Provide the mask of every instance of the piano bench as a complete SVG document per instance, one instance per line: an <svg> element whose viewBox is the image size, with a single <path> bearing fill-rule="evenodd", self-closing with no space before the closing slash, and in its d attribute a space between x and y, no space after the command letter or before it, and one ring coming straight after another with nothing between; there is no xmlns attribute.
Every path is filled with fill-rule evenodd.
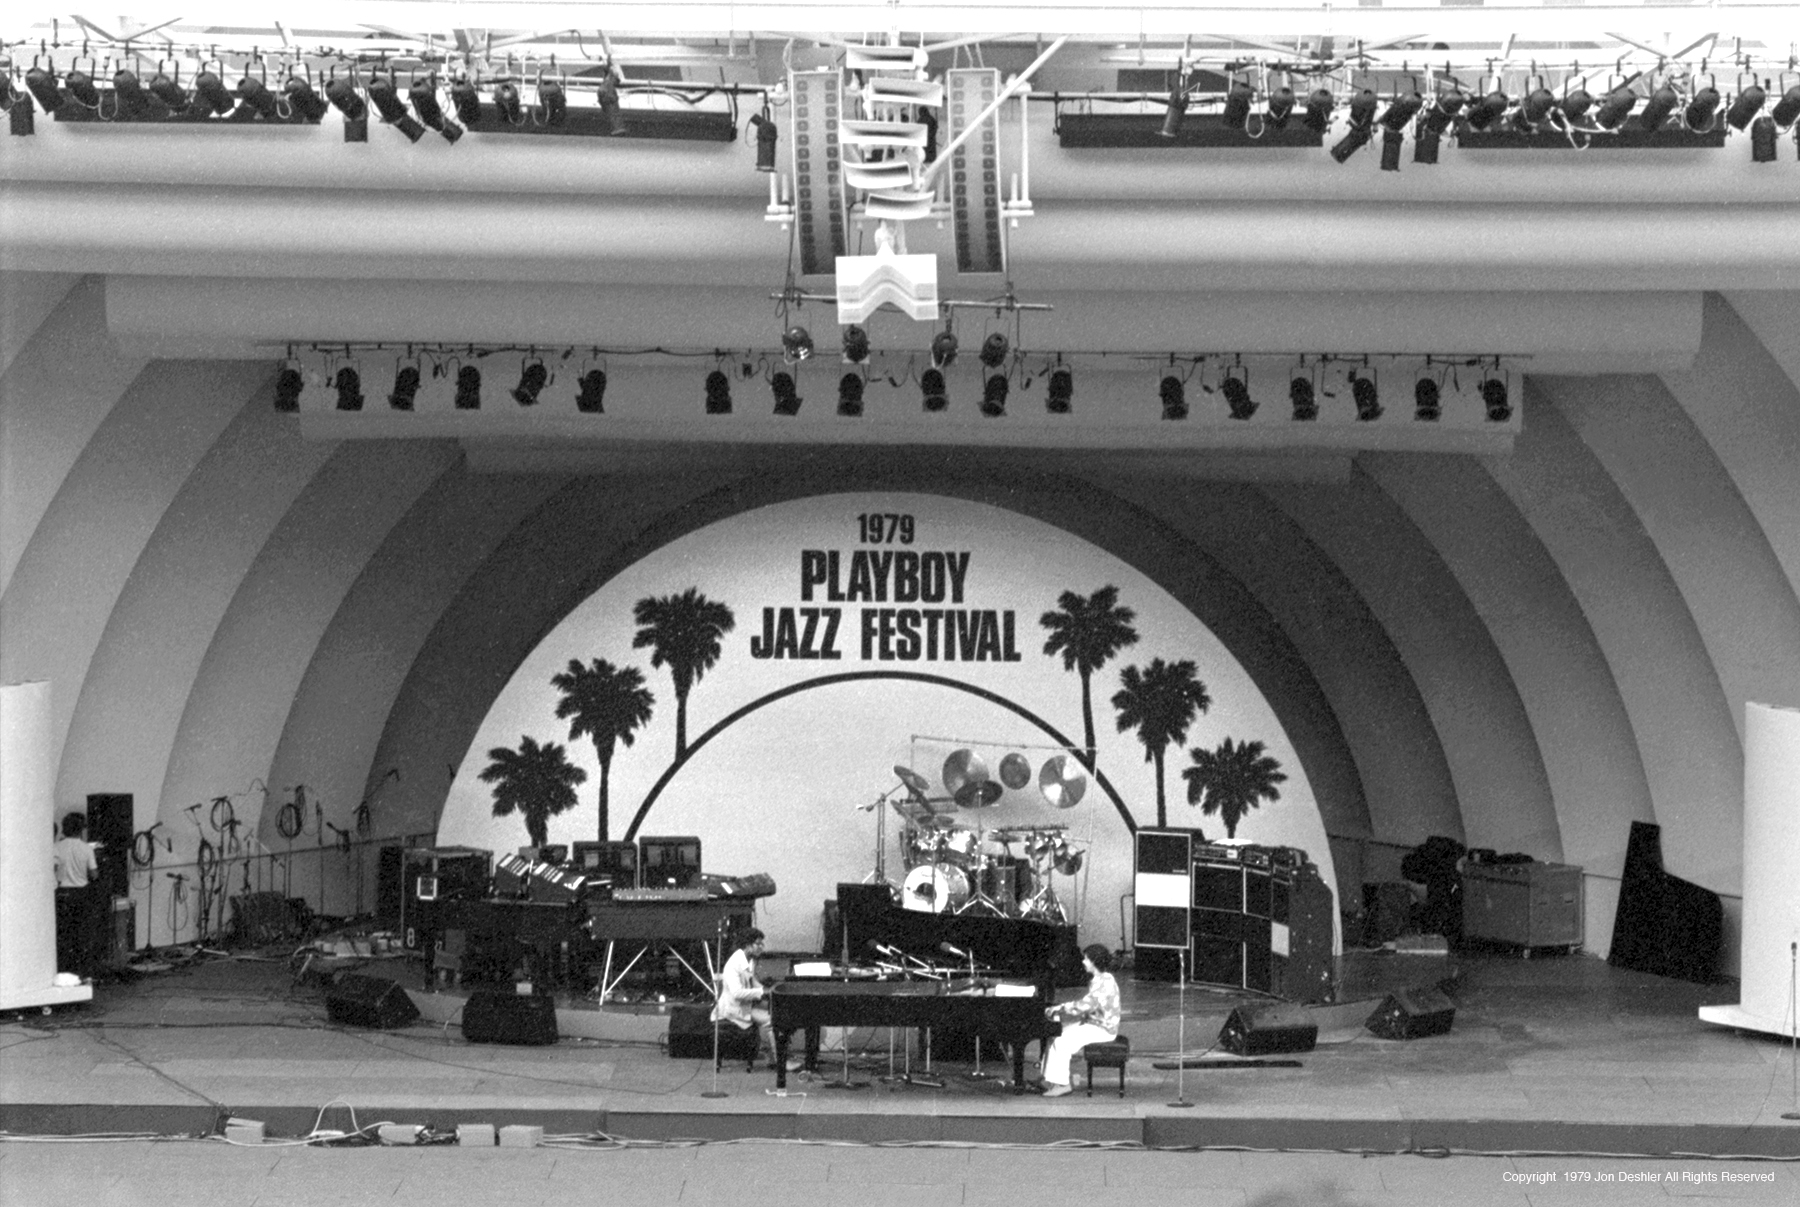
<svg viewBox="0 0 1800 1207"><path fill-rule="evenodd" d="M1120 1034L1112 1041L1089 1044L1081 1049L1081 1054L1086 1063L1087 1095L1092 1096L1094 1071L1096 1067L1117 1069L1119 1073L1119 1097L1125 1097L1125 1069L1130 1050L1129 1038Z"/></svg>
<svg viewBox="0 0 1800 1207"><path fill-rule="evenodd" d="M718 1023L718 1054L716 1067L722 1067L724 1060L744 1058L747 1071L754 1071L760 1050L760 1037L757 1027L741 1028L731 1023Z"/></svg>

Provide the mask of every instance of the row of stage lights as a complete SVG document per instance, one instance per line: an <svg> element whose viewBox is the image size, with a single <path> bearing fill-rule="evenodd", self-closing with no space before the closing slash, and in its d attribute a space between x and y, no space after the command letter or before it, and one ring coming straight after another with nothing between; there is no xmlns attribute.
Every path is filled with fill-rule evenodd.
<svg viewBox="0 0 1800 1207"><path fill-rule="evenodd" d="M1182 421L1190 417L1186 383L1198 371L1202 393L1222 395L1232 420L1250 420L1263 405L1252 396L1250 371L1241 357L1169 355L1156 389L1163 421ZM1505 423L1514 415L1510 377L1498 357L1427 358L1412 384L1414 420L1433 423L1441 418L1445 378L1466 368L1479 374L1477 390L1488 422ZM495 350L434 349L410 352L398 366L386 400L391 410L413 411L428 368L433 377L454 376L453 406L459 410L481 410L486 383L482 369L467 360L488 356ZM1373 422L1385 414L1377 371L1369 356L1319 356L1302 362L1289 374L1287 388L1292 420L1305 423L1319 419L1321 400L1336 396L1322 385L1322 371L1335 361L1349 365L1346 377L1357 422ZM977 355L984 374L980 413L990 418L1005 417L1015 372L1027 389L1034 378L1023 376L1024 353L1014 354L1005 335L988 335ZM866 333L852 326L845 331L843 359L852 368L839 378L836 414L850 419L862 417L869 351ZM929 414L945 413L951 407L946 371L958 356L957 338L947 329L932 340L931 366L919 374L921 410ZM523 352L518 378L503 394L521 407L536 406L556 377L536 349L506 349ZM327 368L319 384L335 395L335 410L362 412L367 402L362 373L354 364L343 363ZM608 378L595 348L577 377L575 407L582 414L603 414ZM1061 416L1073 414L1075 372L1058 357L1046 366L1045 413ZM703 380L703 411L710 416L733 414L732 376L724 370L726 354L716 353L718 364ZM278 372L274 406L278 412L297 412L308 382L300 362L291 355ZM774 416L797 416L803 404L794 373L781 368L768 376ZM804 328L792 328L783 336L784 358L790 366L811 357L813 347ZM1218 385L1206 385L1203 369L1213 359L1220 361ZM756 366L745 360L740 371L745 379L757 375ZM313 348L314 352L338 357L341 347ZM345 358L357 351L346 344L340 352ZM580 350L569 349L560 358L566 361Z"/></svg>
<svg viewBox="0 0 1800 1207"><path fill-rule="evenodd" d="M1667 130L1702 136L1721 131L1721 122L1738 132L1749 132L1754 162L1774 161L1778 134L1795 132L1800 118L1800 82L1786 88L1772 106L1767 105L1774 82L1745 72L1728 104L1714 80L1698 85L1698 77L1670 78L1642 93L1629 81L1620 82L1598 97L1589 92L1582 77L1574 77L1559 98L1538 76L1522 97L1509 97L1496 75L1489 90L1471 95L1452 82L1436 87L1430 100L1418 88L1392 96L1385 107L1374 89L1361 88L1349 100L1347 131L1329 152L1340 165L1381 133L1383 170L1398 170L1405 133L1412 126L1415 163L1436 164L1442 135L1495 134L1525 139L1543 135L1562 136L1578 147L1597 137L1654 135ZM1267 90L1257 115L1258 90L1245 79L1233 78L1220 98L1219 122L1227 129L1246 132L1285 128L1292 119L1322 137L1329 133L1338 98L1329 88L1315 88L1303 102L1289 85ZM1181 71L1167 99L1161 135L1172 140L1181 136L1194 91Z"/></svg>

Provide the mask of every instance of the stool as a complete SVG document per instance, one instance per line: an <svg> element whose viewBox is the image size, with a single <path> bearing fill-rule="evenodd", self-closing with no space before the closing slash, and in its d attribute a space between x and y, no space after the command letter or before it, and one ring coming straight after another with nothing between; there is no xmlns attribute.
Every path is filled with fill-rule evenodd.
<svg viewBox="0 0 1800 1207"><path fill-rule="evenodd" d="M1123 1099L1125 1088L1125 1068L1131 1047L1127 1036L1121 1035L1110 1041L1090 1044L1080 1050L1086 1064L1087 1096L1092 1096L1094 1071L1095 1067L1116 1068L1119 1072L1119 1096Z"/></svg>
<svg viewBox="0 0 1800 1207"><path fill-rule="evenodd" d="M718 1033L718 1051L715 1067L720 1069L725 1059L742 1057L745 1061L746 1071L754 1071L760 1048L758 1029L754 1026L742 1028L730 1023L714 1023Z"/></svg>

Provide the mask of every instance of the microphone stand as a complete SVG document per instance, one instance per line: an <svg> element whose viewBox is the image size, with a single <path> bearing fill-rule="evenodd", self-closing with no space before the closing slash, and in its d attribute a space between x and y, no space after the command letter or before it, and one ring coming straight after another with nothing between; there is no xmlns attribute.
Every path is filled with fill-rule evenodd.
<svg viewBox="0 0 1800 1207"><path fill-rule="evenodd" d="M1793 1088L1792 1092L1795 1109L1783 1113L1781 1118L1785 1120L1800 1120L1800 1006L1796 1006L1800 999L1796 995L1796 962L1800 944L1790 941L1790 998L1788 1011L1790 1020L1790 1065Z"/></svg>
<svg viewBox="0 0 1800 1207"><path fill-rule="evenodd" d="M1185 1006L1186 958L1189 950L1184 946L1180 951L1178 966L1178 1048L1179 1054L1177 1062L1178 1082L1178 1091L1177 1100L1166 1104L1170 1107L1179 1109L1192 1108L1197 1104L1186 1099L1184 1078L1186 1062L1185 1047Z"/></svg>
<svg viewBox="0 0 1800 1207"><path fill-rule="evenodd" d="M701 1098L716 1099L728 1096L726 1092L719 1089L718 1081L720 1064L720 1022L717 1018L719 1003L723 988L719 969L715 964L711 948L706 948L709 976L715 996L712 1052L713 1064L711 1088L701 1093ZM721 915L716 927L716 939L722 955L725 924L725 919Z"/></svg>

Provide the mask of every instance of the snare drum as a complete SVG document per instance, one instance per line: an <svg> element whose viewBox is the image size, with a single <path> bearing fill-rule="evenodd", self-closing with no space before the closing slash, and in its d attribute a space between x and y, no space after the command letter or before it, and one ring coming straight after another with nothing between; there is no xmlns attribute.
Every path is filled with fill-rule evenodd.
<svg viewBox="0 0 1800 1207"><path fill-rule="evenodd" d="M976 831L965 829L951 829L936 832L940 840L938 851L938 860L960 867L967 867L973 864L979 847L979 837Z"/></svg>
<svg viewBox="0 0 1800 1207"><path fill-rule="evenodd" d="M969 879L962 869L950 864L916 866L908 873L903 882L901 903L904 908L922 912L941 913L952 912L968 901L970 893Z"/></svg>

